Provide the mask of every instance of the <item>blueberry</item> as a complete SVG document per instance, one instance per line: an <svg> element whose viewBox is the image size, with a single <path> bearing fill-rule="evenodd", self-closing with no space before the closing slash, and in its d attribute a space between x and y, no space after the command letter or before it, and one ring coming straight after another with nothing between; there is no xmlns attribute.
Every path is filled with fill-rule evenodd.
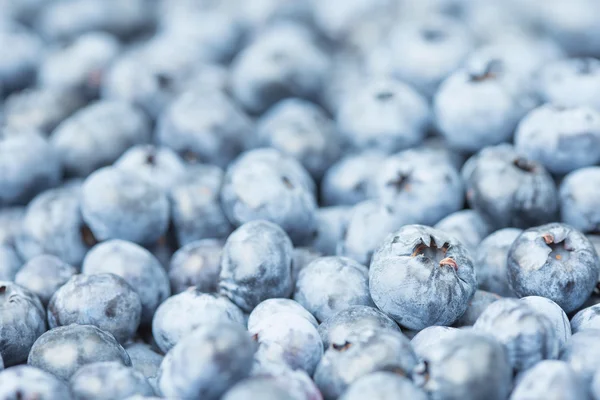
<svg viewBox="0 0 600 400"><path fill-rule="evenodd" d="M92 363L104 361L116 361L130 367L131 361L127 353L111 334L91 325L72 324L52 329L38 338L31 349L27 362L31 366L39 368L54 375L59 378L67 380L78 370L83 366Z"/></svg>
<svg viewBox="0 0 600 400"><path fill-rule="evenodd" d="M273 379L275 383L282 385L296 400L319 400L323 398L317 386L308 374L301 370L293 370L286 366L281 366L281 364L271 364L272 368L267 371L261 370L258 374L254 374L255 369L251 374L252 377L268 377Z"/></svg>
<svg viewBox="0 0 600 400"><path fill-rule="evenodd" d="M37 296L45 306L47 305L52 295L78 272L76 268L64 262L59 258L52 255L42 254L31 259L21 267L14 279L15 283L29 290Z"/></svg>
<svg viewBox="0 0 600 400"><path fill-rule="evenodd" d="M275 23L282 23L286 21L294 21L308 24L312 23L312 6L310 2L298 2L294 0L258 0L251 5L248 3L243 3L239 5L241 13L242 22L252 31L259 30L263 26Z"/></svg>
<svg viewBox="0 0 600 400"><path fill-rule="evenodd" d="M588 107L578 107L568 108L546 104L533 110L521 120L515 134L515 147L517 151L525 156L542 164L551 172L557 174L565 174L580 168L597 164L600 160L600 112Z"/></svg>
<svg viewBox="0 0 600 400"><path fill-rule="evenodd" d="M397 332L402 332L397 324L389 317L375 308L369 306L359 305L353 305L343 309L332 315L321 323L318 328L323 344L326 349L333 345L344 345L349 338L364 331L371 330L389 330Z"/></svg>
<svg viewBox="0 0 600 400"><path fill-rule="evenodd" d="M345 392L349 386L360 378L371 373L379 371L389 371L401 375L409 375L418 362L407 338L400 333L387 330L366 330L349 337L345 343L338 344L334 343L327 349L316 370L314 380L321 391L325 400L335 399Z"/></svg>
<svg viewBox="0 0 600 400"><path fill-rule="evenodd" d="M262 219L276 223L284 229L295 244L301 244L309 242L314 231L316 209L315 186L310 176L296 160L273 149L257 149L243 154L233 163L227 169L221 193L221 202L224 212L232 223L237 226L250 221Z"/></svg>
<svg viewBox="0 0 600 400"><path fill-rule="evenodd" d="M426 360L430 358L429 351L439 351L440 349L438 343L444 338L457 333L457 328L433 325L435 326L430 326L418 332L411 340L411 344L416 355L422 360Z"/></svg>
<svg viewBox="0 0 600 400"><path fill-rule="evenodd" d="M0 398L7 399L32 399L57 400L69 400L73 399L71 392L67 384L51 374L37 368L25 365L19 365L0 372Z"/></svg>
<svg viewBox="0 0 600 400"><path fill-rule="evenodd" d="M259 365L257 369L261 370L260 363L267 362L283 363L294 370L303 370L312 375L323 354L323 343L315 325L305 317L292 312L277 312L249 326L249 332L257 343L258 347L255 356L255 360Z"/></svg>
<svg viewBox="0 0 600 400"><path fill-rule="evenodd" d="M515 294L520 297L534 295L549 298L555 302L568 313L582 305L592 292L598 279L600 265L600 261L592 244L582 233L567 225L558 223L553 223L526 230L519 235L511 247L508 256L507 267L509 284Z"/></svg>
<svg viewBox="0 0 600 400"><path fill-rule="evenodd" d="M225 297L214 294L202 293L193 287L185 291L170 297L159 306L152 321L152 333L158 347L165 353L176 345L183 338L200 326L213 326L222 321L238 324L244 326L244 318L240 309Z"/></svg>
<svg viewBox="0 0 600 400"><path fill-rule="evenodd" d="M61 160L59 155L43 137L36 132L19 132L6 129L0 131L0 171L0 206L15 204L25 204L37 194L45 190L56 186L60 183L62 176Z"/></svg>
<svg viewBox="0 0 600 400"><path fill-rule="evenodd" d="M256 306L253 311L249 314L247 326L249 331L254 331L264 320L273 320L273 315L283 313L296 315L305 319L316 328L319 324L312 314L294 300L282 298L274 298L272 299L267 299Z"/></svg>
<svg viewBox="0 0 600 400"><path fill-rule="evenodd" d="M95 238L83 221L80 210L80 189L76 187L64 187L49 190L39 195L33 200L29 204L22 222L22 229L16 240L17 249L22 257L27 260L42 254L48 254L56 256L67 263L76 266L80 265L89 247L95 244Z"/></svg>
<svg viewBox="0 0 600 400"><path fill-rule="evenodd" d="M511 389L512 381L512 370L506 351L502 345L489 336L470 331L457 330L456 333L443 338L433 346L425 363L422 363L417 371L416 381L421 381L420 383L431 399L495 399L499 400L507 398Z"/></svg>
<svg viewBox="0 0 600 400"><path fill-rule="evenodd" d="M479 317L490 304L502 298L502 297L494 293L487 292L482 290L477 290L468 305L467 309L463 315L455 322L455 326L462 327L469 326L473 326Z"/></svg>
<svg viewBox="0 0 600 400"><path fill-rule="evenodd" d="M77 176L86 176L98 168L110 164L116 160L132 145L150 142L151 133L148 119L141 111L129 104L118 101L102 100L91 104L81 109L59 124L50 137L50 143L59 151L66 173Z"/></svg>
<svg viewBox="0 0 600 400"><path fill-rule="evenodd" d="M338 312L352 305L362 305L369 306L373 305L369 292L368 269L354 260L344 257L321 257L312 262L299 273L293 298L303 306L320 321L324 321Z"/></svg>
<svg viewBox="0 0 600 400"><path fill-rule="evenodd" d="M375 196L388 206L398 210L398 214L405 223L415 223L433 225L448 215L461 209L464 203L464 189L458 172L452 165L442 162L431 154L425 156L420 150L407 150L391 156L383 163L376 177L375 190Z"/></svg>
<svg viewBox="0 0 600 400"><path fill-rule="evenodd" d="M329 67L329 59L322 49L317 46L310 33L299 25L289 24L281 24L265 30L261 33L234 58L231 68L231 86L234 97L245 109L252 113L261 113L280 100L289 97L297 97L309 99L315 99L319 94Z"/></svg>
<svg viewBox="0 0 600 400"><path fill-rule="evenodd" d="M562 349L568 342L571 337L571 326L568 318L565 312L556 303L549 299L537 296L529 296L521 298L521 301L525 303L537 312L546 316L551 322L553 326L560 343L560 349Z"/></svg>
<svg viewBox="0 0 600 400"><path fill-rule="evenodd" d="M133 337L139 325L142 307L139 296L123 278L110 273L103 273L94 275L77 275L72 278L55 292L48 305L48 320L50 328L72 324L93 325L113 335L120 343L124 343Z"/></svg>
<svg viewBox="0 0 600 400"><path fill-rule="evenodd" d="M130 367L127 367L116 361L105 361L83 365L70 379L71 390L73 394L77 399L86 400L103 400L122 399L136 394L149 396L155 394L147 380L141 373Z"/></svg>
<svg viewBox="0 0 600 400"><path fill-rule="evenodd" d="M600 331L594 329L590 329L575 333L567 345L560 354L560 360L565 361L577 375L583 384L583 387L589 387L596 372L600 367L600 346L598 346L598 337Z"/></svg>
<svg viewBox="0 0 600 400"><path fill-rule="evenodd" d="M553 62L545 66L540 70L537 83L539 92L544 101L553 104L569 108L589 106L600 111L600 95L592 88L600 86L600 60L593 58L572 58L570 59L564 59Z"/></svg>
<svg viewBox="0 0 600 400"><path fill-rule="evenodd" d="M292 272L291 270L293 285L295 287L299 275L302 270L306 267L313 261L323 256L320 252L316 251L311 247L297 247L293 249L292 264Z"/></svg>
<svg viewBox="0 0 600 400"><path fill-rule="evenodd" d="M161 363L164 357L160 354L154 351L151 346L144 343L136 342L125 347L126 350L131 360L132 368L142 374L149 382L152 385L153 380L156 376Z"/></svg>
<svg viewBox="0 0 600 400"><path fill-rule="evenodd" d="M298 399L288 392L288 388L280 382L268 377L259 377L247 379L237 384L227 391L222 398L222 400L244 400L252 398L259 398L265 400L294 400Z"/></svg>
<svg viewBox="0 0 600 400"><path fill-rule="evenodd" d="M28 354L34 343L46 330L45 310L38 297L28 290L16 284L6 281L0 281L0 336L2 339L0 342L0 356L5 366L10 366L22 363L26 360Z"/></svg>
<svg viewBox="0 0 600 400"><path fill-rule="evenodd" d="M232 233L227 240L223 249L219 282L219 292L227 297L244 311L249 312L261 302L270 298L289 297L293 288L292 275L292 244L289 238L281 228L270 222L260 220L246 223Z"/></svg>
<svg viewBox="0 0 600 400"><path fill-rule="evenodd" d="M168 352L160 367L158 377L160 389L164 397L217 399L235 384L249 375L255 349L255 345L244 328L236 324L226 323L219 323L212 325L202 326L184 338Z"/></svg>
<svg viewBox="0 0 600 400"><path fill-rule="evenodd" d="M415 146L423 141L431 118L429 107L425 98L408 85L404 83L390 79L376 79L359 88L348 96L341 104L336 116L337 128L342 136L352 149L359 150L372 149L392 153Z"/></svg>
<svg viewBox="0 0 600 400"><path fill-rule="evenodd" d="M252 128L251 122L244 112L237 107L234 102L224 94L217 91L203 90L189 90L177 97L164 111L159 117L156 134L156 139L159 144L169 147L180 154L185 158L225 167L246 148Z"/></svg>
<svg viewBox="0 0 600 400"><path fill-rule="evenodd" d="M515 299L501 299L489 305L474 324L474 330L492 336L506 347L510 363L515 372L519 372L527 370L542 360L558 358L561 342L553 323L547 316L537 311L526 303Z"/></svg>
<svg viewBox="0 0 600 400"><path fill-rule="evenodd" d="M374 192L375 172L379 170L385 158L383 153L371 151L355 154L350 154L344 157L328 169L323 178L321 185L322 204L327 206L344 205L354 205L373 196Z"/></svg>
<svg viewBox="0 0 600 400"><path fill-rule="evenodd" d="M410 329L422 329L431 325L449 325L455 322L465 311L476 290L476 279L472 262L467 250L453 238L436 229L420 225L407 225L385 239L373 257L369 272L370 293L376 305L384 312L396 320L400 325Z"/></svg>
<svg viewBox="0 0 600 400"><path fill-rule="evenodd" d="M596 206L600 200L600 192L596 192L596 182L600 181L600 167L586 167L574 171L565 176L561 183L560 190L560 197L561 201L560 208L562 221L583 232L600 231L600 214L597 213Z"/></svg>
<svg viewBox="0 0 600 400"><path fill-rule="evenodd" d="M600 375L599 373L595 373L592 382L591 390L592 396L593 398L597 398L600 397ZM576 389L574 392L577 393Z"/></svg>
<svg viewBox="0 0 600 400"><path fill-rule="evenodd" d="M180 182L173 186L169 193L172 223L179 245L184 246L197 240L209 238L225 239L231 232L233 228L226 216L220 202L220 193L223 182L224 174L220 167L204 165L189 166L185 175Z"/></svg>
<svg viewBox="0 0 600 400"><path fill-rule="evenodd" d="M536 103L516 78L510 71L504 71L503 62L496 60L491 60L484 65L457 70L442 83L434 99L434 111L437 125L441 133L447 140L450 146L459 150L475 152L487 146L495 145L510 140L519 121Z"/></svg>
<svg viewBox="0 0 600 400"><path fill-rule="evenodd" d="M37 68L40 62L43 52L42 43L39 38L22 26L10 22L0 24L0 48L4 49L2 60L0 63L0 85L6 93L22 89L29 85L34 81Z"/></svg>
<svg viewBox="0 0 600 400"><path fill-rule="evenodd" d="M171 286L171 290L173 294L181 293L188 288L194 286L201 292L215 292L217 289L219 276L221 267L220 263L223 246L221 241L213 239L206 239L190 242L176 251L171 259L168 274Z"/></svg>
<svg viewBox="0 0 600 400"><path fill-rule="evenodd" d="M589 399L588 394L577 376L565 362L554 360L546 360L539 363L523 374L519 377L510 398L512 400L522 400L536 398L544 398L550 393L558 398L566 400L570 400Z"/></svg>
<svg viewBox="0 0 600 400"><path fill-rule="evenodd" d="M589 307L583 309L576 313L572 318L570 324L573 334L585 330L596 329L600 330L600 304L596 304Z"/></svg>
<svg viewBox="0 0 600 400"><path fill-rule="evenodd" d="M0 211L0 245L5 245L14 246L16 239L20 232L25 215L26 209L25 207L3 207Z"/></svg>
<svg viewBox="0 0 600 400"><path fill-rule="evenodd" d="M375 372L359 379L352 384L348 388L339 399L344 400L378 399L407 398L418 400L427 400L427 394L417 387L407 378L392 372Z"/></svg>
<svg viewBox="0 0 600 400"><path fill-rule="evenodd" d="M522 229L512 228L505 228L496 231L482 240L474 253L474 265L476 269L477 282L480 289L491 292L504 297L515 297L508 282L507 269L507 256L512 244L522 232Z"/></svg>
<svg viewBox="0 0 600 400"><path fill-rule="evenodd" d="M155 257L147 250L133 243L121 240L111 240L97 245L89 251L84 260L82 267L82 274L89 275L112 273L124 279L139 296L142 308L141 319L141 324L147 324L151 322L155 311L159 305L169 297L170 293L169 279L166 272Z"/></svg>
<svg viewBox="0 0 600 400"><path fill-rule="evenodd" d="M316 215L316 232L311 247L325 255L335 255L337 246L342 239L344 233L347 229L350 208L345 206L333 206L329 207L323 207L318 209Z"/></svg>
<svg viewBox="0 0 600 400"><path fill-rule="evenodd" d="M459 242L463 243L472 254L475 254L475 250L481 241L493 231L492 226L485 220L481 214L473 210L466 209L458 211L451 214L439 221L434 228L445 232L454 236Z"/></svg>
<svg viewBox="0 0 600 400"><path fill-rule="evenodd" d="M278 102L257 120L255 144L256 147L272 147L298 160L315 179L320 179L328 168L340 157L340 151L341 140L334 128L333 123L324 111L317 105L303 99L290 98Z"/></svg>
<svg viewBox="0 0 600 400"><path fill-rule="evenodd" d="M469 206L479 212L494 226L499 228L510 227L526 228L554 221L558 212L558 192L551 176L543 166L520 155L518 150L507 144L485 148L473 157L471 163L462 171L466 179L467 198Z"/></svg>
<svg viewBox="0 0 600 400"><path fill-rule="evenodd" d="M167 231L169 220L169 206L167 197L162 191L130 171L113 167L105 167L91 174L84 182L81 193L81 211L83 218L96 238L101 241L111 239L121 239L143 244L148 244L156 241Z"/></svg>
<svg viewBox="0 0 600 400"><path fill-rule="evenodd" d="M17 273L22 267L22 262L20 257L18 253L15 248L11 245L7 244L0 244L0 280L5 281L14 281Z"/></svg>

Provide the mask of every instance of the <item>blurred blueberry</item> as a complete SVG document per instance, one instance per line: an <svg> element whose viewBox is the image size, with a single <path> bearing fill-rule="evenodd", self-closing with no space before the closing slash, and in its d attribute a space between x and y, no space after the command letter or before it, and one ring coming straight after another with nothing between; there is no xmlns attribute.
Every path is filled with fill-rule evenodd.
<svg viewBox="0 0 600 400"><path fill-rule="evenodd" d="M5 399L33 399L56 400L69 400L73 399L71 392L67 383L47 372L27 365L19 365L0 372L0 398Z"/></svg>
<svg viewBox="0 0 600 400"><path fill-rule="evenodd" d="M572 318L570 324L573 334L585 330L596 329L600 330L600 304L595 304L595 305L585 308L576 313Z"/></svg>
<svg viewBox="0 0 600 400"><path fill-rule="evenodd" d="M473 256L477 247L481 241L493 231L492 226L483 218L481 214L473 210L466 209L455 212L440 220L434 227L434 228L445 232L453 236L466 246Z"/></svg>
<svg viewBox="0 0 600 400"><path fill-rule="evenodd" d="M149 382L152 386L152 379L155 378L163 358L163 356L152 349L150 345L140 342L136 342L126 346L125 348L131 360L132 368L141 373Z"/></svg>
<svg viewBox="0 0 600 400"><path fill-rule="evenodd" d="M369 292L368 269L352 259L344 257L322 257L316 259L300 272L293 297L299 303L303 306L321 322L351 305L362 305L369 306L373 305Z"/></svg>
<svg viewBox="0 0 600 400"><path fill-rule="evenodd" d="M169 206L166 194L156 187L129 170L112 167L105 167L91 174L84 182L81 193L81 211L83 218L96 238L101 241L111 239L121 239L143 244L149 244L155 242L167 231L169 220Z"/></svg>
<svg viewBox="0 0 600 400"><path fill-rule="evenodd" d="M548 317L526 303L515 299L501 299L489 305L474 324L475 331L493 336L499 342L506 347L510 364L515 372L525 371L542 360L558 358L561 342L553 323Z"/></svg>
<svg viewBox="0 0 600 400"><path fill-rule="evenodd" d="M103 100L91 104L81 109L65 120L54 130L50 138L50 143L59 151L66 173L77 176L86 176L98 168L110 164L116 160L132 145L146 143L150 140L150 129L148 119L142 112L129 104L123 102Z"/></svg>
<svg viewBox="0 0 600 400"><path fill-rule="evenodd" d="M414 336L411 340L411 345L417 356L422 360L426 360L430 358L428 351L438 351L439 349L438 343L444 338L454 334L457 332L457 328L433 325L425 328L414 335Z"/></svg>
<svg viewBox="0 0 600 400"><path fill-rule="evenodd" d="M41 40L36 36L24 27L15 23L10 22L8 23L0 23L0 46L3 50L2 62L0 60L0 87L7 93L25 88L34 81L37 69L43 54L43 49Z"/></svg>
<svg viewBox="0 0 600 400"><path fill-rule="evenodd" d="M324 255L310 247L297 247L293 249L292 264L292 276L293 286L295 287L299 275L301 271L309 265L314 260L323 256Z"/></svg>
<svg viewBox="0 0 600 400"><path fill-rule="evenodd" d="M165 353L175 346L181 339L200 326L213 326L222 321L234 323L244 326L244 319L241 310L225 297L210 293L203 293L194 288L189 289L170 297L159 306L152 321L152 333L158 347Z"/></svg>
<svg viewBox="0 0 600 400"><path fill-rule="evenodd" d="M210 400L219 399L221 395L234 385L249 375L252 363L255 346L249 335L243 327L236 324L226 323L217 323L212 325L202 326L184 338L171 350L166 355L159 370L158 379L160 390L164 396L179 398L200 398Z"/></svg>
<svg viewBox="0 0 600 400"><path fill-rule="evenodd" d="M483 239L474 252L474 263L478 285L480 289L491 292L504 297L514 297L514 294L508 282L507 269L507 257L511 246L516 239L523 231L516 228L505 228L496 231Z"/></svg>
<svg viewBox="0 0 600 400"><path fill-rule="evenodd" d="M532 160L537 161L543 165L551 172L557 174L565 174L580 168L593 165L600 162L600 112L586 106L582 107L566 108L550 104L546 104L533 110L521 120L515 134L515 147L517 151Z"/></svg>
<svg viewBox="0 0 600 400"><path fill-rule="evenodd" d="M299 400L291 394L286 386L270 377L258 377L256 378L250 378L240 382L227 391L221 399L224 400L244 400L254 398L264 400Z"/></svg>
<svg viewBox="0 0 600 400"><path fill-rule="evenodd" d="M8 244L0 244L0 281L14 281L15 277L18 272L22 267L22 262L20 257L16 249L12 245Z"/></svg>
<svg viewBox="0 0 600 400"><path fill-rule="evenodd" d="M339 399L342 400L360 400L364 399L381 400L396 398L408 398L416 400L425 400L428 398L425 392L415 386L411 380L405 377L392 372L383 371L372 373L361 378L352 384L348 388Z"/></svg>
<svg viewBox="0 0 600 400"><path fill-rule="evenodd" d="M220 264L223 245L221 241L213 239L205 239L194 241L187 244L176 251L171 259L168 273L172 294L180 293L190 287L195 286L198 291L207 293L216 291L218 286L218 281L221 267Z"/></svg>
<svg viewBox="0 0 600 400"><path fill-rule="evenodd" d="M67 380L83 366L92 363L104 361L116 361L130 367L131 361L127 353L111 334L91 325L70 324L70 325L51 329L40 337L34 344L29 354L27 362L31 366L39 368L59 378Z"/></svg>
<svg viewBox="0 0 600 400"><path fill-rule="evenodd" d="M544 315L549 319L553 326L560 343L560 350L567 344L571 337L571 326L568 318L565 312L553 301L544 297L536 296L528 296L522 298L521 301L525 303L539 313Z"/></svg>
<svg viewBox="0 0 600 400"><path fill-rule="evenodd" d="M600 331L595 329L590 329L574 333L567 345L560 354L560 360L565 361L577 375L580 379L584 388L591 384L593 377L600 367L600 348L598 340Z"/></svg>
<svg viewBox="0 0 600 400"><path fill-rule="evenodd" d="M297 302L293 300L284 298L272 298L264 301L257 305L249 315L247 326L249 331L253 331L263 320L273 320L273 315L282 313L289 314L293 314L302 317L312 324L315 328L319 326L318 322L313 315Z"/></svg>
<svg viewBox="0 0 600 400"><path fill-rule="evenodd" d="M582 233L567 225L558 223L553 223L529 229L519 235L509 250L507 266L509 285L515 294L520 297L533 295L549 298L555 302L568 313L575 310L585 302L592 292L597 282L600 269L600 261L592 244Z"/></svg>
<svg viewBox="0 0 600 400"><path fill-rule="evenodd" d="M397 321L400 325L410 329L419 330L431 325L449 325L455 322L465 311L476 290L476 279L473 264L467 250L453 238L436 229L420 225L407 225L385 239L373 257L369 272L369 283L371 296L377 307Z"/></svg>
<svg viewBox="0 0 600 400"><path fill-rule="evenodd" d="M559 60L546 65L539 72L537 84L540 95L545 102L569 108L582 107L588 106L600 111L600 95L592 88L600 86L600 60L593 58L572 58Z"/></svg>
<svg viewBox="0 0 600 400"><path fill-rule="evenodd" d="M518 378L514 389L509 400L527 400L535 398L545 398L551 393L553 397L559 398L565 400L584 400L589 399L587 391L582 384L577 376L565 362L554 360L546 360L539 363L523 374Z"/></svg>
<svg viewBox="0 0 600 400"><path fill-rule="evenodd" d="M468 305L467 309L463 315L456 321L454 325L460 327L473 326L479 317L491 303L501 299L502 297L497 294L481 290L477 290Z"/></svg>
<svg viewBox="0 0 600 400"><path fill-rule="evenodd" d="M556 220L559 204L558 192L555 184L551 176L543 166L520 155L518 150L507 144L500 145L486 148L472 157L470 164L463 169L468 203L494 226L499 228L510 227L527 228Z"/></svg>
<svg viewBox="0 0 600 400"><path fill-rule="evenodd" d="M251 376L259 378L266 377L273 379L275 383L282 385L291 396L296 400L322 400L322 396L317 386L308 374L301 370L294 370L284 365L271 363L267 371L263 368L255 374L256 368L251 372ZM256 366L256 359L255 361L255 368Z"/></svg>
<svg viewBox="0 0 600 400"><path fill-rule="evenodd" d="M38 296L43 304L47 305L54 293L78 272L76 268L64 262L59 258L52 255L43 254L34 257L24 264L17 273L14 280L16 284L20 285Z"/></svg>
<svg viewBox="0 0 600 400"><path fill-rule="evenodd" d="M600 192L597 185L600 181L600 167L587 167L575 170L566 175L562 181L560 187L560 201L561 218L563 222L583 232L600 231L600 214L597 210L597 206L600 202Z"/></svg>
<svg viewBox="0 0 600 400"><path fill-rule="evenodd" d="M20 232L26 212L26 207L15 206L17 207L4 207L0 209L0 245L7 245L14 246L16 239Z"/></svg>
<svg viewBox="0 0 600 400"><path fill-rule="evenodd" d="M265 26L286 21L294 21L307 24L311 24L313 16L310 1L282 0L255 0L252 4L245 2L239 4L239 11L242 22L250 31L259 30Z"/></svg>
<svg viewBox="0 0 600 400"><path fill-rule="evenodd" d="M147 380L141 373L130 367L125 366L116 361L105 361L88 364L83 366L71 377L70 382L71 390L76 399L87 400L85 399L104 400L122 399L137 394L151 396L154 392Z"/></svg>
<svg viewBox="0 0 600 400"><path fill-rule="evenodd" d="M397 324L390 318L375 308L369 306L359 305L353 305L343 309L332 315L321 323L318 327L319 333L323 341L323 345L326 350L332 345L344 345L350 337L368 330L389 330L397 332L402 332Z"/></svg>
<svg viewBox="0 0 600 400"><path fill-rule="evenodd" d="M348 224L350 208L345 206L332 206L330 207L323 207L318 209L316 215L316 225L315 237L312 243L311 247L324 255L336 255L337 244L341 241Z"/></svg>

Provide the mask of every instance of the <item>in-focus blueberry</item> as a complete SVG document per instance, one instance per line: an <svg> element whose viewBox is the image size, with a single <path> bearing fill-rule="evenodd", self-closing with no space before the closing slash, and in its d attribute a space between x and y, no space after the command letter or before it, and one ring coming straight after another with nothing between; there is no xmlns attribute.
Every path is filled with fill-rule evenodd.
<svg viewBox="0 0 600 400"><path fill-rule="evenodd" d="M72 394L67 383L49 373L34 367L23 365L19 365L0 372L0 398L5 399L32 399L55 400L69 400L73 399Z"/></svg>
<svg viewBox="0 0 600 400"><path fill-rule="evenodd" d="M29 290L36 295L37 295L43 304L47 305L52 295L78 272L76 268L64 262L58 257L51 255L44 254L32 258L26 263L22 267L15 276L14 282Z"/></svg>
<svg viewBox="0 0 600 400"><path fill-rule="evenodd" d="M194 241L187 244L176 251L171 258L168 274L172 293L175 294L182 292L190 287L195 286L198 291L208 293L217 291L223 245L221 241L213 239L204 239L202 240Z"/></svg>
<svg viewBox="0 0 600 400"><path fill-rule="evenodd" d="M506 297L515 297L508 282L507 269L507 257L511 246L518 236L522 233L522 229L512 228L505 228L496 231L483 239L473 254L474 263L478 285L480 289Z"/></svg>

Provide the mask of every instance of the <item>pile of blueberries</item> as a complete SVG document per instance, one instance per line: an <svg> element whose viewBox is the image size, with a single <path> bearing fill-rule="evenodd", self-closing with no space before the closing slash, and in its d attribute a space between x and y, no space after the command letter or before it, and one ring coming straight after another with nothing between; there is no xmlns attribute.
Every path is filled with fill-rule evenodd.
<svg viewBox="0 0 600 400"><path fill-rule="evenodd" d="M0 0L0 400L428 400L600 400L600 0Z"/></svg>

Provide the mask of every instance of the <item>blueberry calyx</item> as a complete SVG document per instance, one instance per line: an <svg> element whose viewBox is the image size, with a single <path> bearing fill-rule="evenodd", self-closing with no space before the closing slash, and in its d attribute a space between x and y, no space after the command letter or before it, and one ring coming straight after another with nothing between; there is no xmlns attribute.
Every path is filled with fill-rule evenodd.
<svg viewBox="0 0 600 400"><path fill-rule="evenodd" d="M86 225L81 225L80 230L81 237L83 241L88 247L92 247L98 243L98 242L90 228Z"/></svg>
<svg viewBox="0 0 600 400"><path fill-rule="evenodd" d="M346 341L342 344L331 343L333 344L331 345L334 350L342 352L347 350L353 345L349 342Z"/></svg>
<svg viewBox="0 0 600 400"><path fill-rule="evenodd" d="M470 73L470 80L473 82L482 82L488 80L495 79L500 73L502 69L502 61L494 59L488 62L484 70L480 73Z"/></svg>
<svg viewBox="0 0 600 400"><path fill-rule="evenodd" d="M535 165L525 158L519 157L513 161L513 165L519 169L525 172L533 172L535 169Z"/></svg>
<svg viewBox="0 0 600 400"><path fill-rule="evenodd" d="M387 182L386 186L393 186L396 190L397 192L406 191L408 191L407 192L411 190L410 178L410 173L399 173L396 178L392 180Z"/></svg>

